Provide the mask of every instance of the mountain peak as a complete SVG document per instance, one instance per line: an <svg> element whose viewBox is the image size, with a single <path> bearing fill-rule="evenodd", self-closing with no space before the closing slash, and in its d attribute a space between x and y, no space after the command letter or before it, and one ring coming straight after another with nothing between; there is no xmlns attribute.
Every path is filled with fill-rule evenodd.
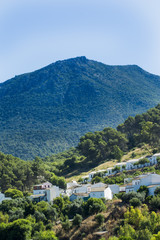
<svg viewBox="0 0 160 240"><path fill-rule="evenodd" d="M141 113L154 106L160 101L160 77L151 74L147 74L136 65L120 66L109 66L93 60L89 60L84 56L78 57L56 62L34 72L20 75L1 84L0 89L0 151L12 154L23 159L32 158L36 156L46 156L61 151L77 144L79 137L89 131L96 131L101 130L107 126L115 127L122 122L130 115Z"/></svg>
<svg viewBox="0 0 160 240"><path fill-rule="evenodd" d="M65 60L61 60L57 61L54 63L52 64L57 64L72 63L87 63L89 60L84 56L78 56L78 57L66 59Z"/></svg>

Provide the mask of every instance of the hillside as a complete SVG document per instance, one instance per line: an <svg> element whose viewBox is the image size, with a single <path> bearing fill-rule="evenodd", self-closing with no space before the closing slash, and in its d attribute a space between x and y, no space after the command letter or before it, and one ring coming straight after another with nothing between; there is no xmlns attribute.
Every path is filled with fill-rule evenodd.
<svg viewBox="0 0 160 240"><path fill-rule="evenodd" d="M49 157L44 158L43 160L51 164L57 174L63 175L69 178L76 175L79 176L81 173L90 171L90 170L101 165L103 169L114 165L115 160L120 161L124 161L132 158L139 157L150 154L154 152L160 152L160 103L155 108L151 108L146 112L142 114L138 114L134 117L128 117L122 124L118 125L117 130L109 127L104 129L101 131L97 131L93 133L90 132L81 137L79 143L77 147L65 152L53 155Z"/></svg>
<svg viewBox="0 0 160 240"><path fill-rule="evenodd" d="M16 76L0 85L0 129L1 133L0 138L0 151L14 155L24 159L32 159L37 155L42 157L62 151L77 144L80 136L89 131L98 131L107 126L115 127L119 124L123 122L126 117L140 113L156 105L160 100L160 77L147 72L135 65L123 66L109 66L95 61L89 60L84 57L75 58L57 62L34 72Z"/></svg>

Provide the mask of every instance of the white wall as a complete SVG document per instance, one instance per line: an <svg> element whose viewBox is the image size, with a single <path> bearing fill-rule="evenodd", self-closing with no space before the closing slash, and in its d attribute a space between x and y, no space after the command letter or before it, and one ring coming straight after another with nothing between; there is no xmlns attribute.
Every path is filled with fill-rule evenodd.
<svg viewBox="0 0 160 240"><path fill-rule="evenodd" d="M87 193L91 191L91 187L87 186L80 186L82 187L78 187L73 190L73 193Z"/></svg>
<svg viewBox="0 0 160 240"><path fill-rule="evenodd" d="M47 189L42 190L41 189L37 190L33 190L33 195L41 194L45 194L46 190Z"/></svg>
<svg viewBox="0 0 160 240"><path fill-rule="evenodd" d="M94 191L90 193L90 197L93 198L101 198L112 199L113 197L113 195L111 190L109 187L107 188L103 191L97 191L99 192L95 191L94 193Z"/></svg>
<svg viewBox="0 0 160 240"><path fill-rule="evenodd" d="M119 185L115 184L111 184L113 185L108 185L108 186L111 190L113 194L118 194L119 192Z"/></svg>
<svg viewBox="0 0 160 240"><path fill-rule="evenodd" d="M113 198L113 194L110 188L111 187L109 187L105 189L104 193L104 197L109 200L111 200Z"/></svg>
<svg viewBox="0 0 160 240"><path fill-rule="evenodd" d="M93 198L103 198L104 196L104 191L99 191L101 192L90 192L90 197Z"/></svg>
<svg viewBox="0 0 160 240"><path fill-rule="evenodd" d="M60 195L59 187L55 186L50 187L52 188L46 190L47 198L47 200L48 202L52 202L54 198L55 199L57 197L61 196Z"/></svg>
<svg viewBox="0 0 160 240"><path fill-rule="evenodd" d="M151 174L146 177L141 179L140 181L140 185L144 185L148 186L149 185L156 184L160 183L160 175L156 174Z"/></svg>

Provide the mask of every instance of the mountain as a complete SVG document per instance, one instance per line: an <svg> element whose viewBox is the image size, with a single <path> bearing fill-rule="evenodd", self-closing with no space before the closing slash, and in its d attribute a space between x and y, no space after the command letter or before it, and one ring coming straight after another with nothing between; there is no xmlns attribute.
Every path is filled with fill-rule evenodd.
<svg viewBox="0 0 160 240"><path fill-rule="evenodd" d="M89 60L85 57L79 57L62 61L58 61L34 72L17 76L5 82L0 84L0 151L14 155L23 159L31 159L38 155L42 157L56 153L68 148L76 145L80 136L89 131L94 131L101 130L106 126L114 127L123 122L127 116L141 113L154 106L160 102L160 77L147 72L135 65L119 66L109 66L95 61Z"/></svg>

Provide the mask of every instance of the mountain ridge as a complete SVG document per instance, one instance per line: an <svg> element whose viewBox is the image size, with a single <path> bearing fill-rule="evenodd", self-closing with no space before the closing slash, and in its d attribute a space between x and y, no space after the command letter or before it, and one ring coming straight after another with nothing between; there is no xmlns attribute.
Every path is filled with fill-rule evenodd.
<svg viewBox="0 0 160 240"><path fill-rule="evenodd" d="M79 57L55 62L43 68L30 73L26 73L15 77L5 82L0 84L0 128L1 132L0 143L0 151L12 154L23 159L32 158L38 155L42 157L61 151L77 144L79 137L89 131L101 130L107 126L115 127L122 122L130 115L134 116L135 114L143 112L159 103L160 99L159 93L160 87L160 77L149 73L144 70L137 65L113 66L106 65L97 61L89 60L85 57Z"/></svg>

